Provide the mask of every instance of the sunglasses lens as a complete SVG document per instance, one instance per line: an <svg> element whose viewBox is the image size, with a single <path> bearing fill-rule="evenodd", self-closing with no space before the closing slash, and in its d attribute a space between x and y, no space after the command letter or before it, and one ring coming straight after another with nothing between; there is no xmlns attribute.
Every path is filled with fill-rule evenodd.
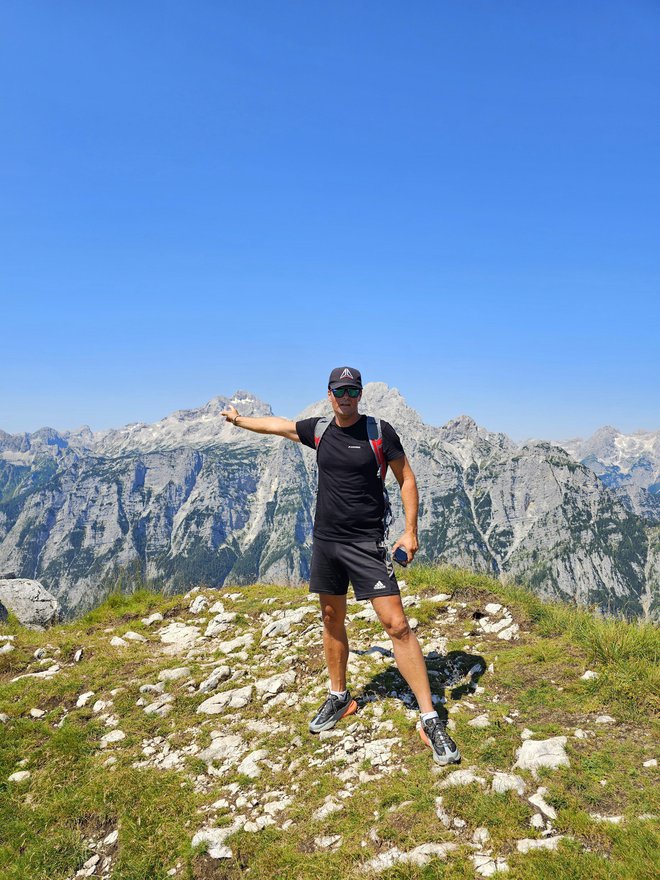
<svg viewBox="0 0 660 880"><path fill-rule="evenodd" d="M356 388L348 388L347 390L350 398L355 398L359 397L360 389Z"/></svg>
<svg viewBox="0 0 660 880"><path fill-rule="evenodd" d="M343 388L336 388L338 389L333 389L333 393L335 397L339 398L343 397L347 389Z"/></svg>

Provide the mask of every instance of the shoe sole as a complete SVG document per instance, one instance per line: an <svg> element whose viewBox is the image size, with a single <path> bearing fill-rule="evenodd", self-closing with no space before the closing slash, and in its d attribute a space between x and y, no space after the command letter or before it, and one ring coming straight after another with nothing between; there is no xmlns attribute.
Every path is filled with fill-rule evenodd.
<svg viewBox="0 0 660 880"><path fill-rule="evenodd" d="M353 699L351 701L344 711L333 718L331 718L322 725L313 727L311 723L309 727L311 733L319 733L326 730L332 729L338 721L347 716L356 713L358 708L357 702Z"/></svg>
<svg viewBox="0 0 660 880"><path fill-rule="evenodd" d="M461 756L458 748L453 752L443 757L437 754L432 745L429 739L421 728L418 728L419 735L425 745L431 748L434 761L441 766L445 766L452 763L456 763L460 762Z"/></svg>

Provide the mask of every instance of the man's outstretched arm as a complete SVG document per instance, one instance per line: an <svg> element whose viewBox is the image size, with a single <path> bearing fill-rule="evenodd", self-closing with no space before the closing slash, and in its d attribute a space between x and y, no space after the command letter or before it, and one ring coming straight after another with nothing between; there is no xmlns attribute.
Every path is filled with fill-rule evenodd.
<svg viewBox="0 0 660 880"><path fill-rule="evenodd" d="M405 516L405 532L394 545L393 552L401 545L406 551L410 562L418 549L418 506L419 502L417 486L414 474L406 456L387 462L399 483Z"/></svg>
<svg viewBox="0 0 660 880"><path fill-rule="evenodd" d="M250 417L240 415L234 406L229 405L221 414L229 422L237 427L261 434L276 435L281 436L296 442L300 442L296 429L296 422L278 417Z"/></svg>

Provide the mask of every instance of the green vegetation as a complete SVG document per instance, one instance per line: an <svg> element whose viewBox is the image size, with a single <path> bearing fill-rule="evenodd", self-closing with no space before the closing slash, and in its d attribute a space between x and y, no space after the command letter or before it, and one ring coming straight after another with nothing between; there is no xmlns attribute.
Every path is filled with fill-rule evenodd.
<svg viewBox="0 0 660 880"><path fill-rule="evenodd" d="M652 625L602 619L570 606L545 604L524 588L457 570L416 566L407 571L404 596L417 596L409 611L425 650L462 651L493 666L478 681L447 689L449 715L467 767L485 782L443 789L442 783L455 768L437 769L415 731L415 715L393 694L404 686L390 659L379 654L351 655L350 680L361 710L324 739L308 734L307 723L326 687L317 608L303 590L264 584L202 591L210 603L218 600L236 616L223 632L190 656L164 653L156 630L177 620L205 629L209 609L192 616L183 595L164 596L130 578L118 583L102 605L79 619L45 632L26 631L12 617L0 627L0 636L14 636L15 649L0 656L0 766L0 876L5 880L68 880L97 852L99 877L106 857L111 880L274 878L278 880L333 880L369 877L365 863L395 846L403 853L428 842L458 845L444 860L432 859L427 865L397 864L379 874L382 880L474 880L472 837L479 828L487 828L491 853L507 860L511 880L652 880L660 859L657 829L657 767L643 765L656 756L659 632ZM223 663L236 672L212 694L294 669L298 680L271 705L256 697L245 707L206 717L195 711L205 697L195 687ZM242 736L250 749L269 752L259 777L253 779L237 761L211 774L197 753L211 745L214 731ZM525 727L538 739L566 735L570 767L532 772L512 769ZM545 785L545 800L557 813L552 832L563 836L556 851L517 852L516 840L541 837L529 824L536 810L526 798ZM355 767L364 777L345 798L350 761L338 748L348 735L361 742L392 738L391 757L384 769L364 754ZM509 642L482 631L478 621L489 601L506 605L520 629L520 638ZM164 687L175 698L169 715L145 714L144 705L161 695L139 688L157 683L160 670L183 666L191 671ZM192 836L203 827L228 828L232 859L211 859L208 844L192 849ZM281 642L260 640L266 622L296 608L308 611ZM361 647L388 642L378 622L357 617L349 623L349 638ZM236 816L267 815L265 806L285 795L290 799L270 824L255 833L233 825ZM490 782L497 771L520 774L527 794L492 792ZM252 633L242 658L219 651L220 641ZM147 639L111 647L110 639L131 630ZM51 678L12 678L49 668L55 662L63 668ZM331 797L343 808L320 819L313 815ZM102 749L101 737L120 729L125 738ZM316 838L341 835L340 845L323 848ZM164 623L148 627L141 620L158 611ZM469 721L485 712L489 726L477 728ZM592 814L623 817L619 824L595 819ZM8 782L17 770L31 773L24 781ZM596 724L599 715L612 715L616 723ZM95 694L81 706L77 698L91 690ZM595 670L597 678L582 680L585 669ZM366 606L350 601L349 615ZM118 841L101 843L116 829ZM285 698L293 694L300 700L290 707ZM446 821L437 814L439 796Z"/></svg>

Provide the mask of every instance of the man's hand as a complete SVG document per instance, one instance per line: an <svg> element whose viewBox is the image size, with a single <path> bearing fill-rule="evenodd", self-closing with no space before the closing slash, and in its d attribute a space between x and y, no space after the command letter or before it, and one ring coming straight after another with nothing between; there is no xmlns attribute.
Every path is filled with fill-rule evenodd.
<svg viewBox="0 0 660 880"><path fill-rule="evenodd" d="M239 414L235 407L229 404L226 409L221 412L221 416L225 417L226 421L234 423L235 419Z"/></svg>
<svg viewBox="0 0 660 880"><path fill-rule="evenodd" d="M392 548L392 555L398 547L402 547L406 551L408 558L408 563L412 562L419 546L417 536L415 533L406 530Z"/></svg>

